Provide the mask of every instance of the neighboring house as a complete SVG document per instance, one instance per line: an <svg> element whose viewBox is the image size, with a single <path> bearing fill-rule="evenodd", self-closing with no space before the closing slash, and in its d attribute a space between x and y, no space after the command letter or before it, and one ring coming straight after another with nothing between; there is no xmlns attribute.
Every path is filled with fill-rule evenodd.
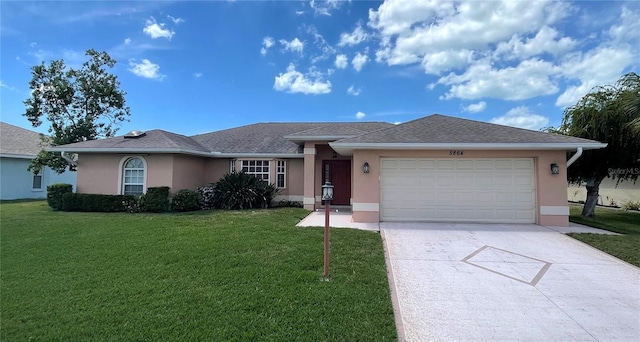
<svg viewBox="0 0 640 342"><path fill-rule="evenodd" d="M439 115L433 115L397 125L376 122L324 123L261 123L188 137L160 130L136 132L123 136L53 147L52 151L78 154L78 192L111 194L142 193L151 186L169 186L174 192L184 188L190 189L217 181L224 173L240 169L275 184L282 190L280 198L303 203L305 208L312 210L321 206L321 185L327 178L334 186L334 205L351 205L355 222L404 221L429 221L527 223L568 226L566 152L579 149L595 149L607 146L596 141L540 132ZM551 164L559 165L559 174L551 174Z"/></svg>
<svg viewBox="0 0 640 342"><path fill-rule="evenodd" d="M0 121L0 199L5 200L35 198L46 198L46 190L48 185L56 183L68 183L75 186L76 180L76 173L69 171L59 174L47 167L43 168L37 175L27 170L31 162L42 149L40 145L41 142L39 133L6 123Z"/></svg>
<svg viewBox="0 0 640 342"><path fill-rule="evenodd" d="M640 178L635 182L632 180L624 180L618 183L617 179L611 178L605 178L600 185L599 190L599 195L598 204L608 206L621 206L628 202L640 202ZM578 185L576 184L570 184L567 188L568 199L575 202L586 201L586 189L585 184Z"/></svg>

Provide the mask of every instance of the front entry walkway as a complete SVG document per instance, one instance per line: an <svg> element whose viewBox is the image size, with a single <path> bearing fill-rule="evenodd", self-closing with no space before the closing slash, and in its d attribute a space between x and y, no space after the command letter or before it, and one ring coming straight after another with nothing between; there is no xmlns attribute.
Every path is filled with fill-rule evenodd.
<svg viewBox="0 0 640 342"><path fill-rule="evenodd" d="M380 223L385 246L390 282L400 339L409 341L640 341L640 269L551 229L534 225L413 223Z"/></svg>

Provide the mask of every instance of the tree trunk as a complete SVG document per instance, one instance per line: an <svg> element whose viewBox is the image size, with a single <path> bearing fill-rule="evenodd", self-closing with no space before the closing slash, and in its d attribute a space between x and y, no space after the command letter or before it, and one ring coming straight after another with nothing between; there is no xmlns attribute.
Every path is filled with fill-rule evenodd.
<svg viewBox="0 0 640 342"><path fill-rule="evenodd" d="M582 211L581 216L586 217L595 217L595 209L598 201L599 195L599 187L603 179L599 177L600 178L593 178L588 180L586 184L587 194L586 200Z"/></svg>

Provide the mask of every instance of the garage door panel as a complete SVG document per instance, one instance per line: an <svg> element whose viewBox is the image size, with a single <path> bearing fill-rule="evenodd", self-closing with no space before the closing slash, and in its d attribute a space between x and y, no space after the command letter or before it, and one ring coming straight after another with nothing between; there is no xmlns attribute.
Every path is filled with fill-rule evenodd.
<svg viewBox="0 0 640 342"><path fill-rule="evenodd" d="M535 191L534 162L531 158L508 159L403 159L383 158L381 162L381 197L380 214L382 220L417 221L498 222L529 223L535 222Z"/></svg>

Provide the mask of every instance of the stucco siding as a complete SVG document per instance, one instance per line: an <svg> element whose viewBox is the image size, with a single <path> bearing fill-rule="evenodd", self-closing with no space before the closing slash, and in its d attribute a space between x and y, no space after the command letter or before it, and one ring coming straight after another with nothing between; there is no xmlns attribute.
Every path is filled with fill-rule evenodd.
<svg viewBox="0 0 640 342"><path fill-rule="evenodd" d="M181 155L175 155L173 159L173 181L171 187L171 191L174 193L183 189L193 189L207 184L204 181L205 159L201 157Z"/></svg>
<svg viewBox="0 0 640 342"><path fill-rule="evenodd" d="M42 187L39 189L33 189L33 173L29 172L27 169L31 162L31 159L12 158L2 157L0 160L0 199L4 200L21 199L31 199L46 198L46 190L47 186L55 183L63 183L72 184L75 189L76 183L76 173L67 171L60 175L46 166L40 174L42 177Z"/></svg>
<svg viewBox="0 0 640 342"><path fill-rule="evenodd" d="M172 192L179 190L172 187L173 183L173 170L174 156L169 154L155 154L153 155L142 156L145 158L147 165L147 171L146 188L166 186L170 187Z"/></svg>
<svg viewBox="0 0 640 342"><path fill-rule="evenodd" d="M118 168L123 156L119 155L93 154L81 154L78 156L77 179L77 193L112 194L114 195L119 193L119 172Z"/></svg>
<svg viewBox="0 0 640 342"><path fill-rule="evenodd" d="M204 166L203 185L209 185L216 182L223 176L230 171L230 167L231 159L207 159Z"/></svg>

